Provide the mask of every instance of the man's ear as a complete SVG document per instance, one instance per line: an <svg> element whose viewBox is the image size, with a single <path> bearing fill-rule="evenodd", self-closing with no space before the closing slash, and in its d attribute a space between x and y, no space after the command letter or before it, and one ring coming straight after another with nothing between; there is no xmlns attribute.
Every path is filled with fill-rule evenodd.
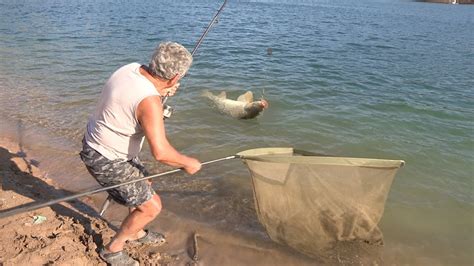
<svg viewBox="0 0 474 266"><path fill-rule="evenodd" d="M169 80L168 79L168 83L169 87L173 86L177 83L180 78L180 75L178 74L177 73L174 77Z"/></svg>

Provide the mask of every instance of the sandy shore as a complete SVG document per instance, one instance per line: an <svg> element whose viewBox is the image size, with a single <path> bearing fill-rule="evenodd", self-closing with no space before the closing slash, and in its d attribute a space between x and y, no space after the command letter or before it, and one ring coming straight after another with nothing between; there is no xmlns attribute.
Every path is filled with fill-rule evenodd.
<svg viewBox="0 0 474 266"><path fill-rule="evenodd" d="M2 233L0 237L0 263L7 265L23 265L29 263L35 265L54 263L60 264L103 265L95 250L102 240L101 233L105 236L112 233L104 221L92 217L82 211L77 210L82 208L83 203L77 202L67 203L9 217L0 219L0 226ZM34 159L26 157L24 153L9 140L2 138L0 142L0 176L1 180L0 201L0 206L2 210L35 201L41 201L65 195L65 192L55 186L45 173L36 167Z"/></svg>
<svg viewBox="0 0 474 266"><path fill-rule="evenodd" d="M110 239L125 214L124 207L115 204L111 206L105 221L98 216L96 206L106 196L102 194L92 198L85 198L40 209L34 211L0 219L0 265L21 265L29 263L35 265L46 264L69 265L105 265L97 255L97 249ZM313 265L319 261L312 259L265 239L255 239L255 236L223 231L190 219L184 219L165 209L157 219L156 225L151 225L151 230L159 230L167 236L168 244L163 247L142 246L138 247L127 247L128 252L143 265L193 265L197 263L201 265ZM0 209L4 210L32 202L40 202L58 198L73 193L59 187L48 177L48 173L37 167L41 163L31 157L27 147L20 146L15 140L0 136ZM198 252L196 260L192 260L196 253L193 235L197 232Z"/></svg>

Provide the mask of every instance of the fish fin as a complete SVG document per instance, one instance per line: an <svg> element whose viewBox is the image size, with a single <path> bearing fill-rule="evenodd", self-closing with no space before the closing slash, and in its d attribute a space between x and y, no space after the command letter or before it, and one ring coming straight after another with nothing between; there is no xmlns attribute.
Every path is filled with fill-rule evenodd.
<svg viewBox="0 0 474 266"><path fill-rule="evenodd" d="M218 95L216 96L219 98L226 99L227 98L226 93L227 92L223 91Z"/></svg>
<svg viewBox="0 0 474 266"><path fill-rule="evenodd" d="M241 95L237 98L237 101L249 103L253 102L253 93L251 91L247 91L247 92Z"/></svg>

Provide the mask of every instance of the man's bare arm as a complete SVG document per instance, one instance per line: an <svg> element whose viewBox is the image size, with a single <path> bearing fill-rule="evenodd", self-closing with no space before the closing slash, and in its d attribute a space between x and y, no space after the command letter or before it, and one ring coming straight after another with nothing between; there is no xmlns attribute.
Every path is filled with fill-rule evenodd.
<svg viewBox="0 0 474 266"><path fill-rule="evenodd" d="M161 100L159 96L150 96L141 101L137 109L137 118L143 129L151 150L151 152L155 159L161 162L175 167L184 168L188 173L193 174L201 169L201 164L198 160L184 155L178 152L169 142L166 137L166 135L163 118L163 112Z"/></svg>

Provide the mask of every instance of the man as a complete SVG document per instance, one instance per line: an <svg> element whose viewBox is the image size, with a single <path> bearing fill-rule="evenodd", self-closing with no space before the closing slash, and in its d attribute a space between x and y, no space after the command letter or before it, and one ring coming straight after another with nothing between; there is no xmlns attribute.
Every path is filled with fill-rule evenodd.
<svg viewBox="0 0 474 266"><path fill-rule="evenodd" d="M137 157L141 149L145 136L149 144L153 157L160 162L176 167L184 168L187 173L193 174L200 170L201 164L198 160L184 155L175 150L166 138L163 117L163 106L160 97L174 95L179 86L178 80L185 75L192 62L192 57L188 50L178 43L166 42L160 44L156 49L148 66L141 65L136 63L125 65L113 73L103 88L96 110L88 122L87 129L83 142L83 149L80 154L82 160L93 177L103 186L108 186L147 176L145 169ZM139 265L124 250L125 242L150 243L160 245L166 241L162 234L145 230L143 228L161 212L161 200L151 187L151 182L142 181L107 191L115 201L130 208L130 213L122 223L120 229L112 239L100 252L100 257L110 265Z"/></svg>

